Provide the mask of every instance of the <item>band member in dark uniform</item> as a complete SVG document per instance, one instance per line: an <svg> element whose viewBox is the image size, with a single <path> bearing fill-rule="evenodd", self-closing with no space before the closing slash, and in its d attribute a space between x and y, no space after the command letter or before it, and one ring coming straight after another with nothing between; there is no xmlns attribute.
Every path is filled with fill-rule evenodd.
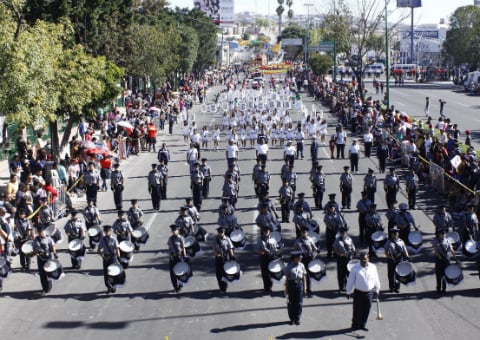
<svg viewBox="0 0 480 340"><path fill-rule="evenodd" d="M262 227L261 230L262 235L258 243L257 251L260 256L260 264L262 279L263 280L264 292L268 293L272 291L272 280L269 274L268 266L269 262L277 257L277 251L279 247L275 239L270 235L271 229L270 227Z"/></svg>
<svg viewBox="0 0 480 340"><path fill-rule="evenodd" d="M353 179L348 166L345 166L344 169L345 172L341 175L340 180L340 190L342 194L342 209L350 209L351 207L352 182Z"/></svg>
<svg viewBox="0 0 480 340"><path fill-rule="evenodd" d="M372 202L370 203L375 203L375 195L377 188L377 179L374 173L373 169L369 168L368 170L368 174L364 177L364 191L366 192L367 198Z"/></svg>
<svg viewBox="0 0 480 340"><path fill-rule="evenodd" d="M119 243L123 241L131 241L131 235L133 231L132 227L130 223L125 217L125 213L123 210L119 210L118 213L118 217L114 222L112 226L112 228L116 236Z"/></svg>
<svg viewBox="0 0 480 340"><path fill-rule="evenodd" d="M340 235L335 240L333 246L337 261L337 276L339 291L344 292L345 291L348 273L347 264L354 256L356 251L355 246L351 237L347 233L349 227L343 226L339 228Z"/></svg>
<svg viewBox="0 0 480 340"><path fill-rule="evenodd" d="M221 226L217 228L217 234L213 248L215 256L215 264L216 276L220 291L221 294L225 294L227 289L228 285L223 279L224 273L224 265L226 261L233 260L235 259L234 254L234 247L230 239L225 234L226 227Z"/></svg>
<svg viewBox="0 0 480 340"><path fill-rule="evenodd" d="M201 209L203 194L202 190L203 190L204 175L203 174L200 170L200 165L197 161L194 164L194 169L191 173L190 175L191 179L191 185L190 185L192 192L194 206L200 211Z"/></svg>
<svg viewBox="0 0 480 340"><path fill-rule="evenodd" d="M286 279L285 284L285 294L287 298L287 306L289 318L289 324L291 325L295 324L300 325L303 303L303 297L307 290L307 271L302 261L302 252L298 251L293 251L291 255L291 260L285 270Z"/></svg>
<svg viewBox="0 0 480 340"><path fill-rule="evenodd" d="M286 180L283 180L283 184L279 191L279 196L281 207L282 223L289 223L289 219L291 202L293 202L294 197L294 193L293 190L289 184L288 179L284 179Z"/></svg>
<svg viewBox="0 0 480 340"><path fill-rule="evenodd" d="M157 164L151 164L152 169L148 175L148 190L151 196L152 206L154 210L160 210L160 206L161 198L160 194L161 192L161 188L163 185L163 177L161 173L157 169Z"/></svg>
<svg viewBox="0 0 480 340"><path fill-rule="evenodd" d="M124 188L124 179L123 174L119 169L120 164L116 163L113 166L114 169L111 174L111 189L113 193L114 201L117 210L118 210L122 209L122 205L123 195L122 195Z"/></svg>
<svg viewBox="0 0 480 340"><path fill-rule="evenodd" d="M179 284L176 276L174 272L174 266L179 262L186 258L186 251L183 236L179 234L179 227L173 223L170 227L172 234L168 239L167 244L169 251L169 261L170 277L172 284L174 293L180 292L182 285Z"/></svg>
<svg viewBox="0 0 480 340"><path fill-rule="evenodd" d="M295 240L294 246L295 250L302 252L302 262L306 268L309 262L317 256L318 250L313 239L308 236L308 228L304 227L301 231L301 236ZM311 282L308 272L305 279L306 281L306 293L309 298L312 297Z"/></svg>
<svg viewBox="0 0 480 340"><path fill-rule="evenodd" d="M94 226L99 225L102 223L100 216L99 209L94 205L92 200L89 200L87 204L88 204L83 213L83 214L85 221L85 225L87 229L87 231ZM89 246L91 250L95 249L95 244L94 242L90 237L89 242Z"/></svg>
<svg viewBox="0 0 480 340"><path fill-rule="evenodd" d="M89 162L88 165L88 169L85 173L84 178L84 182L86 186L86 196L87 200L93 200L95 205L96 205L97 198L97 194L99 189L100 177L99 173L95 168L95 166L93 162Z"/></svg>
<svg viewBox="0 0 480 340"><path fill-rule="evenodd" d="M406 176L406 190L408 194L408 203L409 209L411 209L415 210L416 208L416 194L417 192L419 179L415 172L415 168L410 166L409 171L409 172Z"/></svg>
<svg viewBox="0 0 480 340"><path fill-rule="evenodd" d="M86 230L85 224L83 220L78 218L78 211L71 211L71 218L64 227L65 232L68 238L68 243L76 239L85 240ZM70 256L73 269L81 269L82 259L77 257Z"/></svg>
<svg viewBox="0 0 480 340"><path fill-rule="evenodd" d="M348 299L353 293L353 307L352 330L356 330L361 329L368 332L366 325L372 302L373 297L379 298L378 297L380 290L380 282L377 269L374 264L369 262L369 258L367 253L364 252L360 254L360 263L353 266L347 280L346 290Z"/></svg>
<svg viewBox="0 0 480 340"><path fill-rule="evenodd" d="M386 195L387 208L392 208L395 203L397 203L396 197L397 193L398 192L400 187L399 184L399 180L395 173L395 168L391 167L393 168L390 168L390 173L385 176L384 183L384 188Z"/></svg>
<svg viewBox="0 0 480 340"><path fill-rule="evenodd" d="M400 284L395 278L395 270L397 265L401 262L410 260L409 254L405 244L403 240L399 237L399 233L400 229L395 226L390 229L390 238L385 245L385 254L387 258L389 288L391 292L399 293Z"/></svg>
<svg viewBox="0 0 480 340"><path fill-rule="evenodd" d="M371 204L370 209L366 216L366 236L365 234L367 244L369 248L369 253L370 257L377 257L377 256L373 248L373 241L371 237L373 233L384 230L383 223L381 217L376 209L377 204Z"/></svg>
<svg viewBox="0 0 480 340"><path fill-rule="evenodd" d="M362 191L361 196L362 194L362 198L358 201L356 206L359 213L359 219L358 217L359 227L359 236L360 242L365 243L366 239L366 214L368 213L370 206L373 202L372 203L368 197L367 193L366 191Z"/></svg>
<svg viewBox="0 0 480 340"><path fill-rule="evenodd" d="M326 237L327 257L333 257L333 244L335 240L336 234L339 230L340 227L346 227L346 222L344 218L340 213L336 211L334 205L330 205L328 213L324 217L324 221L326 228Z"/></svg>
<svg viewBox="0 0 480 340"><path fill-rule="evenodd" d="M52 254L57 260L58 257L55 246L53 241L50 237L46 235L45 230L43 226L38 226L37 228L38 236L34 238L33 245L34 255L38 256L37 257L37 261L40 280L42 286L43 294L48 293L52 288L52 283L44 269L45 263L52 258Z"/></svg>
<svg viewBox="0 0 480 340"><path fill-rule="evenodd" d="M207 164L207 160L206 158L202 158L201 160L202 164L200 166L200 170L204 177L203 184L202 192L203 194L203 198L207 199L209 195L209 191L210 183L212 179L211 169L210 165Z"/></svg>
<svg viewBox="0 0 480 340"><path fill-rule="evenodd" d="M432 242L432 244L435 256L435 266L436 284L436 288L437 292L442 292L442 293L446 291L446 282L444 278L445 269L449 264L451 259L454 255L454 251L450 242L445 236L447 229L442 228L436 230L436 238Z"/></svg>
<svg viewBox="0 0 480 340"><path fill-rule="evenodd" d="M26 218L26 212L24 209L20 209L16 218L15 219L15 228L14 226L15 233L15 237L14 241L17 249L21 249L23 243L29 240L33 240L34 236L33 229L29 219ZM31 262L31 257L27 256L21 251L19 253L20 260L20 264L23 270L29 270Z"/></svg>
<svg viewBox="0 0 480 340"><path fill-rule="evenodd" d="M322 209L323 195L325 191L325 182L326 176L322 169L323 166L317 162L314 169L312 169L310 176L310 180L312 184L313 194L316 209Z"/></svg>
<svg viewBox="0 0 480 340"><path fill-rule="evenodd" d="M395 216L395 224L400 231L399 235L406 245L407 244L410 231L412 226L415 230L419 229L416 224L413 216L407 209L408 207L406 203L400 203L399 206L400 210Z"/></svg>
<svg viewBox="0 0 480 340"><path fill-rule="evenodd" d="M102 257L103 261L104 282L107 289L107 294L111 293L115 293L116 289L113 285L108 275L108 266L118 261L120 257L119 244L116 238L112 234L112 226L108 225L103 225L104 235L101 239L98 246L98 254Z"/></svg>
<svg viewBox="0 0 480 340"><path fill-rule="evenodd" d="M168 168L163 159L160 159L159 162L159 166L158 164L157 170L162 174L163 178L163 186L161 186L160 191L160 195L162 200L167 199L167 195L168 175Z"/></svg>

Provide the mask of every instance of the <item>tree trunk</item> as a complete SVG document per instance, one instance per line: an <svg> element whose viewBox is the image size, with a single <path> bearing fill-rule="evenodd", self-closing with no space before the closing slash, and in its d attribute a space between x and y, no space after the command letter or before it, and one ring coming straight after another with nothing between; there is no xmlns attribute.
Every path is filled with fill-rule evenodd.
<svg viewBox="0 0 480 340"><path fill-rule="evenodd" d="M60 145L61 149L62 149L66 146L69 141L71 133L73 126L73 120L71 116L68 120L67 125L64 132Z"/></svg>
<svg viewBox="0 0 480 340"><path fill-rule="evenodd" d="M51 142L52 154L52 159L53 161L58 163L60 158L60 147L58 131L58 123L56 119L53 121L50 120L49 125Z"/></svg>

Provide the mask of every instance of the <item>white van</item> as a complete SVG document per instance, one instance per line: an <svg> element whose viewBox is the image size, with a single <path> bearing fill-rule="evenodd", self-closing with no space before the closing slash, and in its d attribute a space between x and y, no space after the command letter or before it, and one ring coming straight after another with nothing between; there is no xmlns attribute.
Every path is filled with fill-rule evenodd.
<svg viewBox="0 0 480 340"><path fill-rule="evenodd" d="M385 70L385 68L384 64L378 63L373 63L375 64L367 65L365 72L368 76L376 75L377 76L383 74Z"/></svg>

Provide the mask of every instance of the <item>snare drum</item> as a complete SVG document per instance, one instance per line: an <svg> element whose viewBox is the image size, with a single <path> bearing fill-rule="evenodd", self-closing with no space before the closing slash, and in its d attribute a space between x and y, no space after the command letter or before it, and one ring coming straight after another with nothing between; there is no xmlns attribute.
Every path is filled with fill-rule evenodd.
<svg viewBox="0 0 480 340"><path fill-rule="evenodd" d="M444 275L445 279L448 284L456 285L460 283L463 279L463 276L461 268L458 264L450 264L445 268Z"/></svg>
<svg viewBox="0 0 480 340"><path fill-rule="evenodd" d="M276 259L271 261L268 263L268 268L269 274L271 278L279 281L283 278L284 274L285 267L286 267L284 262L280 259Z"/></svg>
<svg viewBox="0 0 480 340"><path fill-rule="evenodd" d="M135 240L140 244L145 244L149 238L149 234L147 230L143 227L137 227L137 228L133 230L132 235Z"/></svg>
<svg viewBox="0 0 480 340"><path fill-rule="evenodd" d="M464 245L462 250L464 255L467 257L472 258L477 256L478 255L478 251L477 246L475 241L471 240L467 240Z"/></svg>
<svg viewBox="0 0 480 340"><path fill-rule="evenodd" d="M196 253L201 249L197 240L194 236L187 236L185 239L184 244L186 251L187 254L191 257L195 257Z"/></svg>
<svg viewBox="0 0 480 340"><path fill-rule="evenodd" d="M33 256L34 252L33 245L33 241L31 240L24 242L21 247L21 251L25 256L29 257Z"/></svg>
<svg viewBox="0 0 480 340"><path fill-rule="evenodd" d="M11 270L10 264L4 257L0 257L0 280L7 277L9 273Z"/></svg>
<svg viewBox="0 0 480 340"><path fill-rule="evenodd" d="M88 229L88 235L90 239L93 243L97 244L99 243L102 236L102 230L98 225L94 225Z"/></svg>
<svg viewBox="0 0 480 340"><path fill-rule="evenodd" d="M240 267L239 263L233 260L234 261L228 261L224 263L224 277L227 281L231 282L237 280L239 280L240 276Z"/></svg>
<svg viewBox="0 0 480 340"><path fill-rule="evenodd" d="M415 281L416 274L411 263L409 262L402 262L398 264L397 265L395 269L395 279L401 283L406 285Z"/></svg>
<svg viewBox="0 0 480 340"><path fill-rule="evenodd" d="M381 231L376 231L378 232L374 232L371 236L371 240L373 241L373 246L377 251L384 248L384 246L387 240L387 235L385 232Z"/></svg>
<svg viewBox="0 0 480 340"><path fill-rule="evenodd" d="M352 269L355 265L360 264L360 260L358 259L353 259L347 263L347 269L350 273Z"/></svg>
<svg viewBox="0 0 480 340"><path fill-rule="evenodd" d="M135 248L133 243L129 241L123 241L119 243L120 255L120 261L124 267L126 269L125 265L129 266L128 265L128 263L132 260L134 248Z"/></svg>
<svg viewBox="0 0 480 340"><path fill-rule="evenodd" d="M71 241L70 241L68 245L68 247L71 257L76 258L82 257L85 255L86 249L81 239L75 239Z"/></svg>
<svg viewBox="0 0 480 340"><path fill-rule="evenodd" d="M232 231L230 235L230 238L235 248L242 248L245 246L246 242L245 233L240 229L236 229Z"/></svg>
<svg viewBox="0 0 480 340"><path fill-rule="evenodd" d="M461 243L460 237L459 233L455 232L448 232L445 236L445 237L451 244L453 249L456 251L460 249L462 244Z"/></svg>
<svg viewBox="0 0 480 340"><path fill-rule="evenodd" d="M113 263L107 267L107 275L109 280L113 286L122 285L125 283L126 279L126 273L121 265L117 263Z"/></svg>
<svg viewBox="0 0 480 340"><path fill-rule="evenodd" d="M309 230L308 235L313 241L317 247L318 248L320 247L318 246L320 242L320 235L316 232L310 231Z"/></svg>
<svg viewBox="0 0 480 340"><path fill-rule="evenodd" d="M313 259L308 263L307 268L309 274L314 280L319 281L324 277L326 276L326 266L324 262L322 260L318 259Z"/></svg>
<svg viewBox="0 0 480 340"><path fill-rule="evenodd" d="M58 260L48 260L44 265L43 270L47 273L47 277L54 280L59 280L65 276L62 265L61 264Z"/></svg>
<svg viewBox="0 0 480 340"><path fill-rule="evenodd" d="M178 280L184 283L186 283L192 275L192 272L190 267L188 263L184 262L179 262L177 263L176 263L173 269L173 271L177 279Z"/></svg>
<svg viewBox="0 0 480 340"><path fill-rule="evenodd" d="M413 231L409 233L408 238L408 244L413 252L417 253L421 249L423 242L423 236L421 232L419 231Z"/></svg>
<svg viewBox="0 0 480 340"><path fill-rule="evenodd" d="M282 237L281 232L275 231L270 233L271 237L275 240L277 244L280 244L282 240Z"/></svg>

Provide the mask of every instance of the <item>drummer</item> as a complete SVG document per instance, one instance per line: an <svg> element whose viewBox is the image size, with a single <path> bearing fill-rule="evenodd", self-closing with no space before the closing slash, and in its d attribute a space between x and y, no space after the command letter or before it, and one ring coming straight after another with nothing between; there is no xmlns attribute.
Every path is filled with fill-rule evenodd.
<svg viewBox="0 0 480 340"><path fill-rule="evenodd" d="M271 278L269 274L268 266L269 262L277 257L277 252L279 247L275 239L271 235L272 228L265 226L261 228L261 237L258 243L257 252L260 256L260 264L261 272L264 288L264 292L269 293L272 291L272 282Z"/></svg>
<svg viewBox="0 0 480 340"><path fill-rule="evenodd" d="M185 206L181 206L180 209L180 214L176 219L174 223L176 225L179 227L180 234L181 234L185 237L189 235L193 235L194 231L194 226L195 224L192 218L189 214L188 209L189 208Z"/></svg>
<svg viewBox="0 0 480 340"><path fill-rule="evenodd" d="M258 227L261 229L264 227L268 227L269 228L273 231L281 231L281 227L280 224L270 211L268 203L262 203L260 206L260 212L255 221Z"/></svg>
<svg viewBox="0 0 480 340"><path fill-rule="evenodd" d="M461 232L462 241L464 244L467 240L471 239L475 241L479 241L478 237L479 225L478 218L475 211L476 207L475 204L470 204L467 206L467 210L464 215L464 224Z"/></svg>
<svg viewBox="0 0 480 340"><path fill-rule="evenodd" d="M108 267L112 264L117 262L120 257L119 244L116 238L112 234L112 226L108 225L103 225L104 235L101 239L98 246L98 254L102 257L103 261L104 282L107 289L107 294L111 293L115 293L116 289L113 285L109 278L108 273Z"/></svg>
<svg viewBox="0 0 480 340"><path fill-rule="evenodd" d="M308 236L309 229L307 227L303 227L301 231L301 237L296 239L294 245L294 249L302 253L302 262L307 269L309 263L313 259L317 257L318 249L315 244L314 240ZM306 293L309 298L313 297L312 296L311 286L311 282L309 274L307 272L306 279Z"/></svg>
<svg viewBox="0 0 480 340"><path fill-rule="evenodd" d="M340 227L345 227L347 226L346 222L344 218L340 213L336 211L334 205L330 205L328 212L324 217L324 221L326 228L326 239L327 255L329 258L333 256L333 244L335 240L336 235Z"/></svg>
<svg viewBox="0 0 480 340"><path fill-rule="evenodd" d="M54 219L54 215L53 211L48 203L48 201L46 197L42 197L38 200L40 200L40 208L37 215L38 220L38 224L44 227L45 228L52 223L53 223Z"/></svg>
<svg viewBox="0 0 480 340"><path fill-rule="evenodd" d="M15 237L14 241L17 249L21 249L21 247L25 242L29 240L33 240L34 234L32 226L30 220L26 218L26 210L19 208L17 216L15 219L15 225L14 229L15 233ZM20 259L20 264L23 270L30 270L31 258L32 257L26 256L21 250L19 255Z"/></svg>
<svg viewBox="0 0 480 340"><path fill-rule="evenodd" d="M297 238L301 237L303 228L308 228L310 225L308 217L304 216L303 211L304 208L303 205L299 205L296 210L296 214L294 214L293 222L295 226L296 236Z"/></svg>
<svg viewBox="0 0 480 340"><path fill-rule="evenodd" d="M183 236L178 233L180 229L177 225L173 224L170 227L172 235L168 238L167 244L169 252L169 265L171 282L173 287L172 293L177 293L181 291L182 285L179 284L176 276L174 270L174 266L179 262L184 260L187 256L185 246L185 241Z"/></svg>
<svg viewBox="0 0 480 340"><path fill-rule="evenodd" d="M377 256L373 248L372 234L378 231L383 231L384 229L382 220L380 214L376 211L377 204L371 204L369 211L366 216L366 240L369 247L369 254L370 258L376 258Z"/></svg>
<svg viewBox="0 0 480 340"><path fill-rule="evenodd" d="M281 206L282 223L289 223L290 210L291 202L293 201L294 197L293 189L290 186L288 180L284 179L282 187L279 190L279 199Z"/></svg>
<svg viewBox="0 0 480 340"><path fill-rule="evenodd" d="M433 218L433 222L435 226L436 231L440 229L446 229L446 232L450 231L450 229L455 232L455 229L453 219L451 215L447 212L446 207L445 205L440 205L435 213Z"/></svg>
<svg viewBox="0 0 480 340"><path fill-rule="evenodd" d="M123 210L119 210L118 213L118 217L114 222L112 226L113 231L115 234L119 243L123 241L131 241L131 237L132 235L133 229L130 223L125 217L125 213Z"/></svg>
<svg viewBox="0 0 480 340"><path fill-rule="evenodd" d="M324 211L325 215L328 211L330 206L333 205L338 213L340 212L340 208L338 204L335 200L336 195L335 193L331 193L327 196L329 197L329 201L325 204L324 209Z"/></svg>
<svg viewBox="0 0 480 340"><path fill-rule="evenodd" d="M352 259L355 254L356 250L354 243L352 239L348 234L348 226L342 226L338 228L340 234L335 240L333 244L333 249L335 253L337 261L337 278L338 282L339 292L346 292L346 284L348 273L347 265Z"/></svg>
<svg viewBox="0 0 480 340"><path fill-rule="evenodd" d="M313 217L312 211L310 206L309 206L308 202L306 202L304 198L305 196L305 192L301 192L297 194L297 200L294 204L293 207L294 217L299 214L307 213L309 218L312 219ZM302 211L300 213L299 210L299 206L303 207Z"/></svg>
<svg viewBox="0 0 480 340"><path fill-rule="evenodd" d="M406 243L408 242L408 237L412 226L417 232L419 228L418 228L416 224L413 215L407 210L409 206L405 203L400 203L399 206L400 211L395 215L395 224L398 228L400 232L399 234L401 239Z"/></svg>
<svg viewBox="0 0 480 340"><path fill-rule="evenodd" d="M238 227L238 222L233 212L229 213L229 207L228 203L226 203L221 206L219 216L217 222L218 226L224 226L226 229L226 234L228 237L232 231Z"/></svg>
<svg viewBox="0 0 480 340"><path fill-rule="evenodd" d="M132 199L131 202L131 207L127 210L127 214L128 220L130 223L133 229L135 229L143 224L143 218L144 214L142 210L138 205L138 200L136 199Z"/></svg>
<svg viewBox="0 0 480 340"><path fill-rule="evenodd" d="M396 280L395 275L395 270L397 266L400 262L406 261L410 261L410 257L405 243L399 236L401 230L397 226L393 226L389 231L390 237L384 247L385 251L385 254L387 258L388 274L389 288L391 292L399 293L400 283Z"/></svg>
<svg viewBox="0 0 480 340"><path fill-rule="evenodd" d="M444 278L445 268L450 264L450 260L454 255L454 251L451 243L445 236L447 229L443 228L436 230L436 238L432 242L432 244L435 256L435 264L436 284L436 288L437 292L442 293L446 291L446 282Z"/></svg>
<svg viewBox="0 0 480 340"><path fill-rule="evenodd" d="M291 254L291 260L285 269L286 280L285 283L285 294L287 298L287 305L290 325L297 324L295 325L300 325L300 320L302 312L303 298L307 291L307 271L302 261L302 252L298 251L293 251Z"/></svg>
<svg viewBox="0 0 480 340"><path fill-rule="evenodd" d="M231 240L225 234L226 229L223 225L217 228L217 235L214 244L213 249L215 256L215 264L216 276L220 291L221 294L225 294L228 286L227 282L223 281L224 271L224 263L230 260L235 260L234 253L234 247Z"/></svg>
<svg viewBox="0 0 480 340"><path fill-rule="evenodd" d="M374 203L368 197L368 192L364 190L361 193L362 198L358 201L356 207L359 213L358 221L359 225L359 238L361 243L365 244L366 242L365 233L366 235L366 215L370 209L370 205Z"/></svg>
<svg viewBox="0 0 480 340"><path fill-rule="evenodd" d="M93 200L88 200L87 205L83 213L84 218L86 227L88 229L95 225L98 225L102 223L100 216L99 210L95 205Z"/></svg>
<svg viewBox="0 0 480 340"><path fill-rule="evenodd" d="M71 213L71 219L67 221L64 227L65 232L68 238L68 243L76 239L85 240L86 230L85 224L83 220L78 217L78 212L74 210ZM79 257L70 256L72 265L72 269L81 269L82 259L78 258Z"/></svg>
<svg viewBox="0 0 480 340"><path fill-rule="evenodd" d="M47 261L51 260L53 254L56 260L58 257L54 243L54 241L47 235L43 226L38 226L37 228L38 236L35 237L32 245L34 253L33 254L37 256L37 262L41 285L42 285L42 294L48 293L52 288L52 282L48 277L44 267Z"/></svg>

